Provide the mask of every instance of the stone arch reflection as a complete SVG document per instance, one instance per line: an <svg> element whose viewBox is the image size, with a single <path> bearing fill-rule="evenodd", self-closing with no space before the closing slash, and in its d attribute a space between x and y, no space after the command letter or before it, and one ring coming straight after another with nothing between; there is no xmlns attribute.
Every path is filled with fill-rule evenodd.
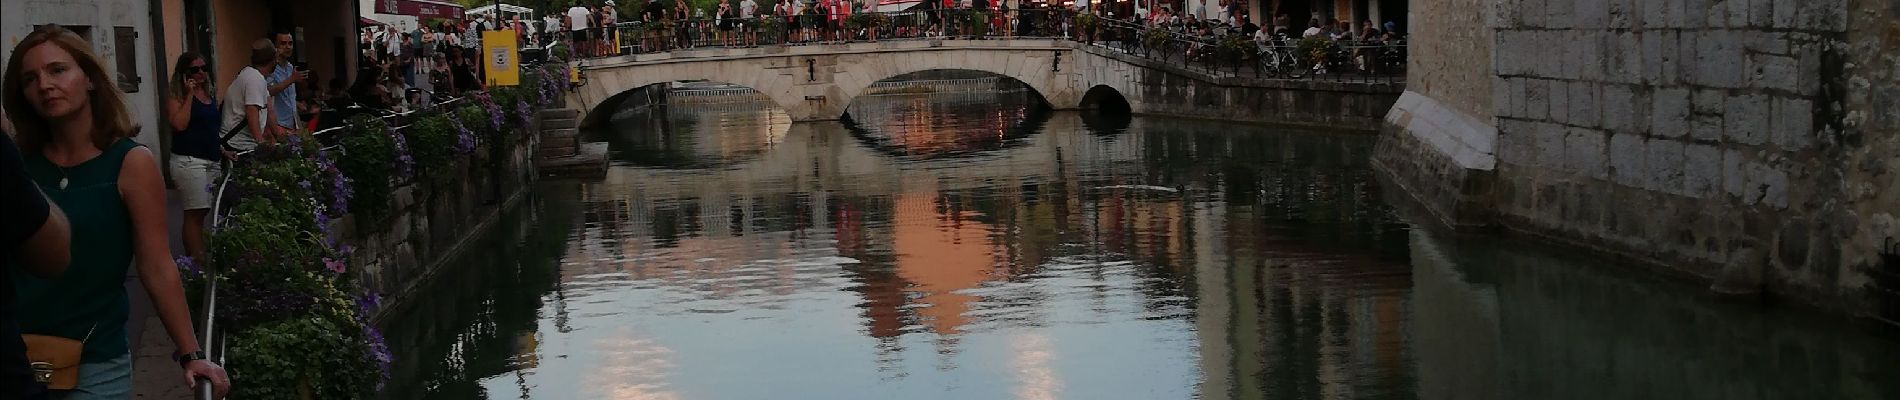
<svg viewBox="0 0 1900 400"><path fill-rule="evenodd" d="M629 165L673 169L697 169L726 167L754 159L780 142L791 128L791 119L784 109L757 91L743 86L716 82L673 82L652 85L631 90L603 104L603 112L590 113L590 118L602 118L607 123L595 124L584 137L609 142L610 156L617 162Z"/></svg>
<svg viewBox="0 0 1900 400"><path fill-rule="evenodd" d="M903 118L869 118L859 119L847 114L841 124L863 145L887 155L909 158L934 158L966 156L1027 145L1026 139L1042 131L1053 112L1030 91L1025 89L1010 92L902 94L883 96L864 96L866 101L859 101L853 106L859 115L876 116L899 115Z"/></svg>

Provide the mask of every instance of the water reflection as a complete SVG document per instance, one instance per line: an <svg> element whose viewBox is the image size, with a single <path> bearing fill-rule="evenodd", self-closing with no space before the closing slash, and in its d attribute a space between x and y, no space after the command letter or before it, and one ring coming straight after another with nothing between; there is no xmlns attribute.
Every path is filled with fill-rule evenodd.
<svg viewBox="0 0 1900 400"><path fill-rule="evenodd" d="M1383 202L1367 165L1373 136L1292 132L1194 121L1043 112L998 96L980 105L958 97L902 96L855 106L849 123L782 125L783 113L745 108L658 108L616 122L614 150L621 161L603 182L544 187L516 232L520 245L502 239L466 273L444 279L422 304L394 323L391 339L401 358L391 398L983 398L1312 398L1723 398L1891 397L1897 383L1880 378L1897 346L1835 325L1710 303L1671 285L1618 277L1599 266L1527 247L1491 242L1450 243L1409 227Z"/></svg>

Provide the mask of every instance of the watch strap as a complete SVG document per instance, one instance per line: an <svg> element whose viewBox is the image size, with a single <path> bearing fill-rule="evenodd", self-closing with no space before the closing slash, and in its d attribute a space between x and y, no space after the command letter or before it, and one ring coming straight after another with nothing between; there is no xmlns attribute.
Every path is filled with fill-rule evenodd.
<svg viewBox="0 0 1900 400"><path fill-rule="evenodd" d="M196 351L192 352L174 356L174 360L178 362L182 366L192 361L208 359L206 355L203 351Z"/></svg>

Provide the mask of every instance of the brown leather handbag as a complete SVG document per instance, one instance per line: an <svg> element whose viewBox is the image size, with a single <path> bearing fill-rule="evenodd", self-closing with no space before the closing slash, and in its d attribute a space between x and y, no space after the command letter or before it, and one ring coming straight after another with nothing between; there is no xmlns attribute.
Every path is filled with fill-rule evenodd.
<svg viewBox="0 0 1900 400"><path fill-rule="evenodd" d="M24 333L21 337L26 349L26 356L35 381L46 385L50 390L70 390L76 387L78 372L85 339L77 340L63 337ZM90 329L86 338L92 333Z"/></svg>

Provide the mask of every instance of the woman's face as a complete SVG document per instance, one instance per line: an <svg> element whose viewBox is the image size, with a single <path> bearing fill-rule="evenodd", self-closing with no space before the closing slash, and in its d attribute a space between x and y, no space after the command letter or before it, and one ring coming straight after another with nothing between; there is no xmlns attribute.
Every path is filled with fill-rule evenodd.
<svg viewBox="0 0 1900 400"><path fill-rule="evenodd" d="M45 118L55 120L66 118L89 105L89 91L92 85L71 54L51 42L41 44L31 49L22 56L20 79L24 81L21 86L31 106Z"/></svg>
<svg viewBox="0 0 1900 400"><path fill-rule="evenodd" d="M200 58L193 61L189 67L190 69L189 77L200 82L208 82L208 76L207 65L204 59Z"/></svg>

